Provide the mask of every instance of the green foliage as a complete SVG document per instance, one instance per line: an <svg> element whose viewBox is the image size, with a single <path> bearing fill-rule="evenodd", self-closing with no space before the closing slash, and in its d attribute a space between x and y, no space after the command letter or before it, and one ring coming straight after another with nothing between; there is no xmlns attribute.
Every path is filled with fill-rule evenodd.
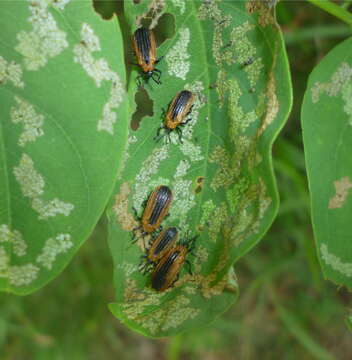
<svg viewBox="0 0 352 360"><path fill-rule="evenodd" d="M163 73L162 78L163 85L146 84L147 95L152 103L152 116L143 116L137 130L130 131L123 169L119 177L114 195L108 210L109 220L109 242L114 262L114 282L116 289L116 302L110 305L111 311L130 327L146 335L157 337L169 335L209 322L228 308L237 298L237 286L232 266L259 241L272 222L277 212L278 199L271 161L271 144L286 119L291 103L291 92L286 55L283 47L281 35L270 8L260 1L237 2L219 1L210 2L188 1L143 1L137 5L131 1L125 1L125 13L130 27L129 34L142 24L154 26L167 18L166 24L156 32L165 31L167 40L158 48L158 56L165 56L158 66ZM174 195L169 217L163 226L179 226L181 237L198 235L193 266L194 276L183 271L175 286L164 293L157 293L150 288L150 278L137 271L141 256L144 252L144 241L140 236L136 245L131 242L132 229L139 224L134 219L132 208L142 215L143 204L151 190L160 184L169 185ZM162 121L162 109L166 108L177 92L183 89L193 90L197 98L192 114L192 120L183 130L183 145L179 142L176 134L171 134L171 144L165 138L157 144L153 139ZM128 90L131 105L135 102L137 69L132 72ZM137 114L147 114L146 103L137 106Z"/></svg>
<svg viewBox="0 0 352 360"><path fill-rule="evenodd" d="M352 130L352 39L350 38L339 45L330 52L313 71L310 77L302 109L302 122L306 161L308 174L312 207L312 217L316 243L320 261L325 277L336 283L352 288L352 249L350 239L352 228L351 218L352 208L352 161L351 156Z"/></svg>
<svg viewBox="0 0 352 360"><path fill-rule="evenodd" d="M127 119L124 85L125 77L124 69L120 62L123 55L121 35L116 21L108 22L102 20L95 12L90 1L68 2L62 1L2 1L0 5L1 50L0 59L0 87L1 109L0 138L0 289L24 295L41 287L55 276L64 268L93 229L105 206L111 193L119 164L117 153L122 153L126 139Z"/></svg>

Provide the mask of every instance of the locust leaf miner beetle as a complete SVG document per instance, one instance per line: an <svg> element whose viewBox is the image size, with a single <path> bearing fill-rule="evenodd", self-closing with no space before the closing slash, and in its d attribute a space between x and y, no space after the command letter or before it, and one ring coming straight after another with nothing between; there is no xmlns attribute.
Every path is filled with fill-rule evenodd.
<svg viewBox="0 0 352 360"><path fill-rule="evenodd" d="M141 269L144 274L149 270L151 266L156 265L158 262L170 249L174 247L177 241L179 236L178 231L176 227L169 227L161 232L152 242L152 243L146 254L142 256L143 265Z"/></svg>
<svg viewBox="0 0 352 360"><path fill-rule="evenodd" d="M180 142L182 143L182 132L181 127L187 124L192 118L185 119L191 112L195 98L194 94L190 91L186 90L183 90L176 95L170 104L166 113L164 123L160 126L154 139L154 140L159 141L163 136L167 135L170 142L170 133L175 130L179 137ZM164 129L164 134L159 135L162 129Z"/></svg>
<svg viewBox="0 0 352 360"><path fill-rule="evenodd" d="M191 266L190 262L186 258L188 253L194 254L192 253L194 249L194 243L197 237L196 236L189 240L185 240L179 245L175 246L168 251L160 260L156 266L152 274L152 278L151 285L153 289L159 292L164 291L173 286L174 283L178 280L179 276L182 266L186 263L188 266L188 271L192 276Z"/></svg>
<svg viewBox="0 0 352 360"><path fill-rule="evenodd" d="M164 185L160 185L153 190L148 199L144 210L141 218L140 219L141 225L133 230L141 229L143 234L149 234L160 228L161 223L168 214L169 210L173 197L172 193L169 187Z"/></svg>
<svg viewBox="0 0 352 360"><path fill-rule="evenodd" d="M137 64L142 68L142 74L139 74L137 78L137 85L141 87L142 79L144 79L147 81L151 78L155 83L160 84L161 71L154 66L162 59L156 59L156 43L153 31L143 27L141 27L135 31L132 42L133 47L137 60Z"/></svg>

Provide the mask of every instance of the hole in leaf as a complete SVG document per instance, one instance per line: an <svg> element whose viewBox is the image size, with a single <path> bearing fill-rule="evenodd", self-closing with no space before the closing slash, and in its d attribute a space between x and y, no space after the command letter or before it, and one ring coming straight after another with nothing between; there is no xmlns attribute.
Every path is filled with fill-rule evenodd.
<svg viewBox="0 0 352 360"><path fill-rule="evenodd" d="M131 129L135 131L139 128L140 124L140 123L145 116L152 116L153 114L153 102L144 88L141 88L135 95L135 101L137 105L136 111L135 112L132 117L131 122Z"/></svg>
<svg viewBox="0 0 352 360"><path fill-rule="evenodd" d="M159 19L157 24L153 29L154 34L156 39L156 42L158 47L164 42L168 39L172 38L175 34L176 27L175 26L175 20L174 16L169 13L164 13ZM149 28L152 22L152 18L151 13L149 13L142 19L141 20L141 25L144 27Z"/></svg>
<svg viewBox="0 0 352 360"><path fill-rule="evenodd" d="M115 12L118 14L122 12L123 6L123 1L102 0L93 0L93 5L94 9L103 19L108 20L112 18Z"/></svg>
<svg viewBox="0 0 352 360"><path fill-rule="evenodd" d="M158 46L161 46L166 40L171 38L175 36L176 27L175 26L175 20L174 16L168 13L164 13L160 18L157 25L153 30L155 35Z"/></svg>
<svg viewBox="0 0 352 360"><path fill-rule="evenodd" d="M194 182L196 182L195 193L198 194L202 191L203 185L204 177L197 177L196 181Z"/></svg>
<svg viewBox="0 0 352 360"><path fill-rule="evenodd" d="M137 4L141 3L141 0L133 0L133 3L137 5Z"/></svg>

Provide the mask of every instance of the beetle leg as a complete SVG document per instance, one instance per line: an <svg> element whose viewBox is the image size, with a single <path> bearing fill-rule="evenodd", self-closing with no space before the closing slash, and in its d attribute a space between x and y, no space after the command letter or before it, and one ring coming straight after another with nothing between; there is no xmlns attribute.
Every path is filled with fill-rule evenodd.
<svg viewBox="0 0 352 360"><path fill-rule="evenodd" d="M190 275L194 275L193 274L191 266L191 262L190 264L189 260L185 260L185 263L188 267L188 272Z"/></svg>
<svg viewBox="0 0 352 360"><path fill-rule="evenodd" d="M191 113L194 106L194 105L193 103L189 110L187 114L186 115L186 116L190 114Z"/></svg>
<svg viewBox="0 0 352 360"><path fill-rule="evenodd" d="M177 133L179 138L180 143L183 144L182 136L182 132L181 128L177 127L176 130Z"/></svg>
<svg viewBox="0 0 352 360"><path fill-rule="evenodd" d="M156 136L152 139L155 140L157 143L163 136L164 138L165 134L160 135L161 130L164 129L164 126L162 125L158 128Z"/></svg>
<svg viewBox="0 0 352 360"><path fill-rule="evenodd" d="M151 76L155 83L156 82L157 84L161 84L160 78L162 73L161 70L157 69L154 69L153 72L152 76ZM154 74L156 75L154 78Z"/></svg>
<svg viewBox="0 0 352 360"><path fill-rule="evenodd" d="M138 213L135 207L133 205L132 207L132 211L134 216L137 221L140 221L140 216L139 218Z"/></svg>
<svg viewBox="0 0 352 360"><path fill-rule="evenodd" d="M190 122L192 119L193 118L188 118L187 120L186 118L186 122L185 120L181 125L183 126Z"/></svg>

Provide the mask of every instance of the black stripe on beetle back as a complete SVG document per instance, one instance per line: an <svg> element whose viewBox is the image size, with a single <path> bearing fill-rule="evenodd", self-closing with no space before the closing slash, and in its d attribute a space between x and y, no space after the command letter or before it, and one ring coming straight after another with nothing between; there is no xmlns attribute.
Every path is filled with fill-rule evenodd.
<svg viewBox="0 0 352 360"><path fill-rule="evenodd" d="M189 100L192 96L192 94L190 91L184 90L178 95L178 97L176 101L175 100L174 106L172 110L172 113L171 118L174 119L181 113L186 106Z"/></svg>
<svg viewBox="0 0 352 360"><path fill-rule="evenodd" d="M152 279L152 287L156 290L160 290L163 286L165 282L168 272L174 262L180 254L180 250L177 250L172 253L159 269L157 273L155 273Z"/></svg>
<svg viewBox="0 0 352 360"><path fill-rule="evenodd" d="M171 195L171 190L166 186L161 186L158 190L157 194L155 198L155 204L153 209L149 218L149 223L150 225L154 225L157 221L162 211L168 203L170 201L172 194Z"/></svg>
<svg viewBox="0 0 352 360"><path fill-rule="evenodd" d="M150 60L150 50L151 46L150 39L150 33L149 29L143 28L144 27L137 29L135 33L135 39L142 58L146 64L149 64Z"/></svg>
<svg viewBox="0 0 352 360"><path fill-rule="evenodd" d="M178 232L176 227L170 227L172 228L168 228L164 233L162 238L159 242L156 247L153 255L157 255L158 254L166 247L167 247L170 242L177 236L177 232Z"/></svg>

